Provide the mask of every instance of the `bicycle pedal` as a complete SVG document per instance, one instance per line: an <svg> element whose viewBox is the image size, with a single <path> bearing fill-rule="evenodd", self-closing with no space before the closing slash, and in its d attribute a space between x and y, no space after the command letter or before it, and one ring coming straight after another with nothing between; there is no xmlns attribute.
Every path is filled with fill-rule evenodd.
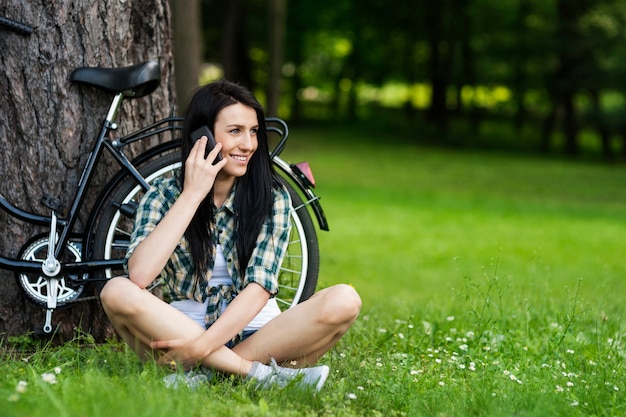
<svg viewBox="0 0 626 417"><path fill-rule="evenodd" d="M40 203L47 207L56 212L62 212L66 209L65 208L64 204L57 198L53 196L48 194L44 194L41 199Z"/></svg>

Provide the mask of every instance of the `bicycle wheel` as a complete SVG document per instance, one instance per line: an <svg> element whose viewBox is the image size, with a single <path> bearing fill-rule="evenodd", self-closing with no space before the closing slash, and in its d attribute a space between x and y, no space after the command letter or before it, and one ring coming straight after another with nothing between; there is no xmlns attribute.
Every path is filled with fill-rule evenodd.
<svg viewBox="0 0 626 417"><path fill-rule="evenodd" d="M290 194L294 208L291 217L292 226L288 247L278 277L279 284L278 303L283 310L309 298L315 290L319 268L319 250L316 231L309 213L293 186L283 179L284 184ZM93 259L120 259L124 257L128 247L132 230L135 210L145 191L131 178L122 183L105 198L108 202L104 207L95 231L94 242ZM178 154L169 154L146 163L138 169L150 185L157 178L175 175L179 172L181 165ZM106 269L106 279L126 274L122 269Z"/></svg>

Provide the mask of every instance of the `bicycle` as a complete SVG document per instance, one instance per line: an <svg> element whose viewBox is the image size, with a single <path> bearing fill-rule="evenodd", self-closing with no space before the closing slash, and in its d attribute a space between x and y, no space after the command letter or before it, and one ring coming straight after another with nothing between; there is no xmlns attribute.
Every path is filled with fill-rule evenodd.
<svg viewBox="0 0 626 417"><path fill-rule="evenodd" d="M91 87L114 96L85 165L67 211L58 196L43 195L41 202L50 212L50 216L41 215L23 210L12 204L0 193L0 207L11 216L31 224L49 227L49 232L33 236L20 250L16 259L0 255L0 269L14 271L20 292L30 301L45 309L44 334L53 333L52 316L55 309L83 300L82 295L87 285L102 283L115 276L123 275L123 259L128 246L135 211L139 201L154 180L164 176L176 175L180 168L180 147L182 140L173 136L182 130L183 117L168 117L121 137L112 137L118 126L116 119L123 100L148 96L159 86L160 68L158 62L148 61L133 66L114 68L81 67L74 69L70 76L71 82ZM278 277L279 287L277 299L282 309L286 309L310 297L315 290L319 269L319 250L316 231L309 209L314 213L320 230L329 230L327 221L317 195L313 191L315 182L307 162L292 165L279 157L285 146L289 134L287 124L279 118L266 118L268 134L276 136L278 142L270 152L272 160L291 196L293 204L291 219L292 230L287 251ZM121 167L101 191L90 211L83 230L75 230L79 213L84 204L86 192L97 169L98 161L106 149ZM131 160L123 151L130 144L160 136L168 132L174 138L157 144ZM0 26L27 36L33 31L29 26L0 16Z"/></svg>

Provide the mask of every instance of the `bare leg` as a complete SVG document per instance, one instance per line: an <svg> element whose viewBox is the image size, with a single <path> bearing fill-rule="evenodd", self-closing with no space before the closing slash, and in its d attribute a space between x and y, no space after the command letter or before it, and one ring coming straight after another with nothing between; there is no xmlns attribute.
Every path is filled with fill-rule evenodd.
<svg viewBox="0 0 626 417"><path fill-rule="evenodd" d="M294 360L301 366L314 363L336 344L357 318L361 305L361 301L356 291L348 285L336 285L322 290L315 294L308 300L282 313L271 321L249 338L235 347L233 351L248 360L266 363L273 357L279 362Z"/></svg>
<svg viewBox="0 0 626 417"><path fill-rule="evenodd" d="M149 292L138 287L128 279L119 277L110 280L102 290L101 299L105 312L120 335L135 352L144 360L154 355L153 351L150 347L151 342L157 340L166 340L182 338L194 338L202 334L205 330L183 313L159 299ZM222 347L211 354L203 362L204 366L224 372L246 376L252 365L251 361L244 359L226 347Z"/></svg>

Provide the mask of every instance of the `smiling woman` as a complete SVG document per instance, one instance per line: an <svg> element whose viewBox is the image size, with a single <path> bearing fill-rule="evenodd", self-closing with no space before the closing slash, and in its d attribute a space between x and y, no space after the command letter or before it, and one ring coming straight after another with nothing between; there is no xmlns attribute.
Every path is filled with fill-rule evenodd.
<svg viewBox="0 0 626 417"><path fill-rule="evenodd" d="M199 89L193 97L187 111L183 132L182 160L184 164L180 176L155 181L140 203L126 259L129 278L119 277L108 281L101 294L104 309L121 336L142 358L157 357L159 364L196 372L171 375L165 383L194 385L207 379L207 373L218 371L255 380L260 387L283 386L295 379L301 386L320 390L329 374L328 366L305 367L313 364L335 345L356 319L361 305L360 297L351 286L337 285L324 289L305 301L281 313L275 298L278 288L278 273L288 245L292 207L290 195L274 171L269 152L263 110L251 93L238 85L225 81L217 81ZM165 281L167 303L144 290L159 276ZM208 137L197 139L189 135L204 124L214 131L215 149L207 150ZM277 364L287 363L299 369L286 368Z"/></svg>

